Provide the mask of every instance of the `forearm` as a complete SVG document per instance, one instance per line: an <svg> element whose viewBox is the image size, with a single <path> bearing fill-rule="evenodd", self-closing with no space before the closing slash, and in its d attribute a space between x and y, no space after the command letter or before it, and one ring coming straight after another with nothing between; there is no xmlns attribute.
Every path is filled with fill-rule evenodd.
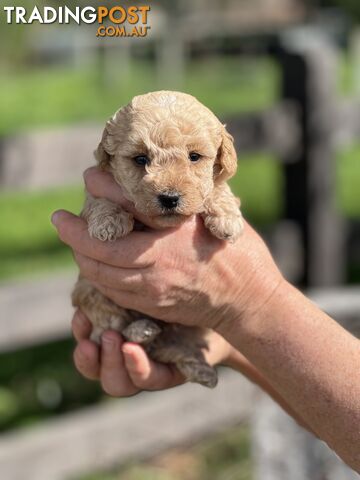
<svg viewBox="0 0 360 480"><path fill-rule="evenodd" d="M234 348L226 362L226 366L227 366L239 372L251 381L257 385L273 399L277 403L301 426L313 434L316 434L312 429L304 420L289 404L269 382L259 370L242 354Z"/></svg>
<svg viewBox="0 0 360 480"><path fill-rule="evenodd" d="M260 311L246 314L230 326L224 324L220 326L219 332L244 354L266 380L263 387L273 393L285 402L306 425L310 425L317 435L324 440L350 465L359 472L360 468L360 379L353 374L360 362L360 342L346 331L294 288L284 282ZM258 384L263 382L260 376Z"/></svg>

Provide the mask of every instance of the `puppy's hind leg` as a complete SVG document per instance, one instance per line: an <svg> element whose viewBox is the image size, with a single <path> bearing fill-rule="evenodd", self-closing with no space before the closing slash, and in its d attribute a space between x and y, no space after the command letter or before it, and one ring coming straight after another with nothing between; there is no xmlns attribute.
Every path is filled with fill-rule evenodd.
<svg viewBox="0 0 360 480"><path fill-rule="evenodd" d="M145 345L153 341L162 331L160 327L157 323L150 319L146 318L141 318L134 321L127 326L122 332L123 335L128 341Z"/></svg>
<svg viewBox="0 0 360 480"><path fill-rule="evenodd" d="M215 388L218 382L218 378L216 370L204 361L200 361L196 358L176 362L176 366L178 369L185 377L188 381L198 383L209 388Z"/></svg>
<svg viewBox="0 0 360 480"><path fill-rule="evenodd" d="M211 366L207 363L204 355L202 349L208 347L205 339L201 337L201 331L188 327L184 327L177 325L168 325L164 324L162 333L156 337L153 342L145 346L146 351L153 360L164 363L174 364L185 377L187 381L194 382L212 388L216 386L218 381L216 369Z"/></svg>
<svg viewBox="0 0 360 480"><path fill-rule="evenodd" d="M93 325L93 329L91 335L91 340L99 344L104 331L108 329L116 330L121 333L124 328L131 322L133 318L130 312L120 307L107 298L86 280L80 276L72 293L72 302L73 306L81 309Z"/></svg>

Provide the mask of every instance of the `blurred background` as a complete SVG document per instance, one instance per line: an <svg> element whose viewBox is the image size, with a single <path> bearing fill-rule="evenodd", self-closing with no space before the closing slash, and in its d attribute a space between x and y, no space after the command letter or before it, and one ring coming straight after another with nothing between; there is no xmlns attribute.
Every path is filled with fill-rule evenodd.
<svg viewBox="0 0 360 480"><path fill-rule="evenodd" d="M0 477L6 480L118 480L341 480L360 478L337 459L323 444L301 430L268 399L238 375L222 372L219 387L213 393L191 384L166 392L139 395L134 399L108 399L96 384L84 380L76 373L72 361L73 341L70 337L71 308L68 296L77 273L70 252L59 242L48 218L59 207L79 213L83 199L82 171L94 162L92 154L100 138L105 120L135 95L158 89L177 89L193 94L221 118L235 138L239 156L239 171L231 186L242 199L244 216L263 233L285 275L356 335L360 328L360 137L360 3L356 0L165 0L151 1L150 30L146 38L96 38L96 25L5 25L3 18L0 33L0 269ZM26 0L13 3L32 9L35 4ZM36 6L59 6L54 2L37 1ZM68 7L97 4L68 1Z"/></svg>

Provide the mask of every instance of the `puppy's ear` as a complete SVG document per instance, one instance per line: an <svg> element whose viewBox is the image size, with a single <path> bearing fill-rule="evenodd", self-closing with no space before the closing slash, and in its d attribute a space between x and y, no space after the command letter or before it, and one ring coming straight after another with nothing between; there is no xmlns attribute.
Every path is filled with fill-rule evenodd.
<svg viewBox="0 0 360 480"><path fill-rule="evenodd" d="M116 152L117 139L117 135L124 120L124 116L126 112L126 107L121 107L106 123L102 136L102 138L94 154L99 166L103 170L110 170L111 163L112 159Z"/></svg>
<svg viewBox="0 0 360 480"><path fill-rule="evenodd" d="M111 155L108 151L107 146L109 134L106 126L103 132L101 141L100 142L97 148L94 153L95 158L101 170L108 170L110 166L111 159Z"/></svg>
<svg viewBox="0 0 360 480"><path fill-rule="evenodd" d="M229 134L223 125L221 134L222 138L220 146L218 150L217 157L214 166L214 173L215 181L219 182L228 180L230 178L236 173L237 167L237 156L234 145L234 141L233 137Z"/></svg>

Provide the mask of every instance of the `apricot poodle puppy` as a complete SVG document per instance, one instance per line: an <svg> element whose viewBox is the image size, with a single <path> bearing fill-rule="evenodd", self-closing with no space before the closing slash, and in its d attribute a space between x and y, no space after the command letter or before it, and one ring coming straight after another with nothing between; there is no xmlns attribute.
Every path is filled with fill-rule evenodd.
<svg viewBox="0 0 360 480"><path fill-rule="evenodd" d="M189 217L198 214L202 216L205 225L215 237L221 240L233 241L242 233L243 226L239 200L232 193L226 181L236 173L237 157L231 136L213 113L193 97L180 92L158 91L135 97L127 106L120 108L106 124L101 141L95 153L100 168L111 173L128 199L134 203L137 210L150 217L160 228L174 227ZM171 324L120 307L104 296L85 278L79 277L72 295L73 305L82 309L93 324L92 339L98 343L105 329L113 329L120 332L127 340L141 344L152 359L161 362L175 364L186 379L213 388L217 382L216 370L206 363L202 350L207 347L207 330ZM113 241L129 234L134 228L134 217L117 205L105 199L92 197L88 193L82 215L87 220L89 235L102 241ZM199 255L203 254L199 245Z"/></svg>

